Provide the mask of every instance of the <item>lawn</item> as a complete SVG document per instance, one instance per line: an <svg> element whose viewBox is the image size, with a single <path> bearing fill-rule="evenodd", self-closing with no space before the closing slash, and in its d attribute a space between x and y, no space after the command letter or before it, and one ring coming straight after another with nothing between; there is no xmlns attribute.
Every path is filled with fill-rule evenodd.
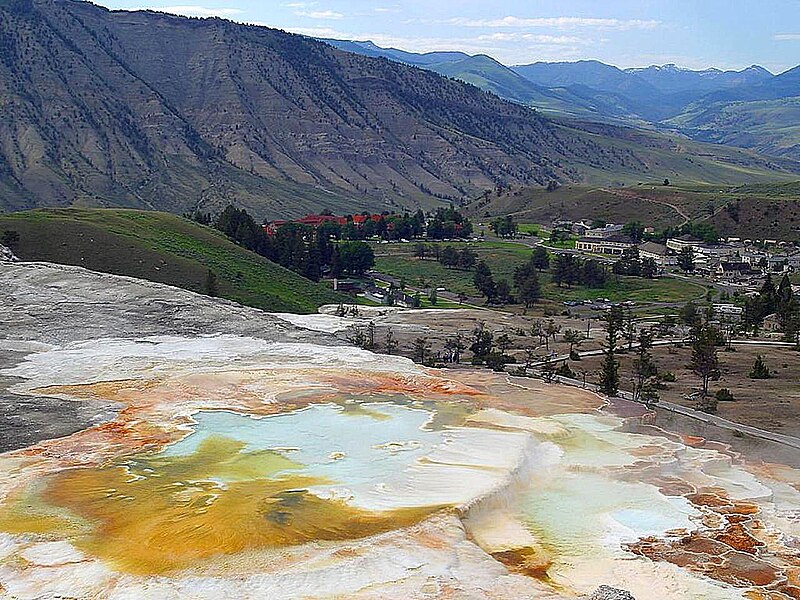
<svg viewBox="0 0 800 600"><path fill-rule="evenodd" d="M663 278L652 280L628 277L612 277L604 288L559 287L551 283L549 273L541 273L545 300L558 302L589 299L606 298L613 302L632 301L642 304L653 303L684 303L704 296L705 288L699 284L677 279ZM473 272L446 268L431 257L423 260L414 256L414 244L388 244L375 246L376 270L403 280L412 287L445 287L448 291L465 294L473 299L479 295L472 282ZM496 280L506 279L511 281L516 267L526 261L533 250L522 245L508 242L481 242L468 244L451 244L458 249L467 245L489 266Z"/></svg>
<svg viewBox="0 0 800 600"><path fill-rule="evenodd" d="M518 232L525 234L539 237L543 230L542 225L535 223L518 223L517 228Z"/></svg>
<svg viewBox="0 0 800 600"><path fill-rule="evenodd" d="M576 287L572 288L560 287L548 283L545 288L545 294L548 299L559 301L594 299L601 297L606 298L613 302L632 301L638 304L659 303L685 303L691 300L701 299L705 297L706 288L699 284L667 277L651 280L633 277L623 277L615 278L613 275L604 288L590 288Z"/></svg>
<svg viewBox="0 0 800 600"><path fill-rule="evenodd" d="M475 297L478 293L472 282L473 275L471 271L445 268L431 256L423 260L414 256L415 244L383 244L374 246L376 261L376 270L403 280L410 286L419 287L444 287L449 291ZM479 243L462 243L442 244L442 246L451 245L460 250L464 247L469 247L478 254L479 260L485 261L492 271L497 280L506 279L510 281L516 266L525 262L531 254L531 250L519 244L504 242L481 242Z"/></svg>

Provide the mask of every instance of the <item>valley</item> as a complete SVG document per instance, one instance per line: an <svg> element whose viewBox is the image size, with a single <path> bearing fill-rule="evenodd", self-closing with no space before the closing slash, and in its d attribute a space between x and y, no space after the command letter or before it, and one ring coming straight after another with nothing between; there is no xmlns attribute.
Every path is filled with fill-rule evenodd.
<svg viewBox="0 0 800 600"><path fill-rule="evenodd" d="M588 2L577 0L484 3L336 0L132 7L124 0L0 0L0 598L11 600L468 600L798 600L800 589L800 66L796 66L800 7L793 2Z"/></svg>

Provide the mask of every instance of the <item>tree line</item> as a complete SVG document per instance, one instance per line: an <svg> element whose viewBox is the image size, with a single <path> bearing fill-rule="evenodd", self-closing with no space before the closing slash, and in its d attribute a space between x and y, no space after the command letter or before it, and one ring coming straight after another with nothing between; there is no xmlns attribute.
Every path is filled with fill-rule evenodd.
<svg viewBox="0 0 800 600"><path fill-rule="evenodd" d="M335 277L348 276L361 276L374 265L374 254L372 248L364 241L341 241L341 230L336 223L323 223L316 228L298 223L287 223L278 228L271 237L244 209L228 206L217 217L210 221L211 225L239 245L316 282L325 274Z"/></svg>

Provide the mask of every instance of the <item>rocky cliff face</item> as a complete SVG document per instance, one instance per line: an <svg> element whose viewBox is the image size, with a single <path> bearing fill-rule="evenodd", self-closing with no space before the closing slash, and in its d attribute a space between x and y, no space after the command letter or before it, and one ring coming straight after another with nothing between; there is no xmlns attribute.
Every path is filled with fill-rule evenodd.
<svg viewBox="0 0 800 600"><path fill-rule="evenodd" d="M599 135L547 121L528 109L433 73L380 59L354 55L310 39L262 27L245 26L217 19L198 20L147 12L112 12L78 0L1 0L0 15L0 210L76 204L132 206L181 212L198 206L210 211L233 200L261 216L292 215L327 208L350 211L424 205L467 198L499 184L533 184L598 176L610 181L622 173L630 179L662 168L650 150L662 144L670 156L691 157L685 148L650 140L632 145L611 130ZM675 168L693 170L690 159Z"/></svg>
<svg viewBox="0 0 800 600"><path fill-rule="evenodd" d="M295 202L314 199L328 192L334 202L354 198L356 203L392 201L413 203L434 198L455 199L503 181L540 181L567 175L558 164L570 139L530 111L428 72L344 53L316 41L265 28L243 26L216 19L196 20L145 12L111 12L80 1L33 0L0 4L2 119L0 126L0 178L9 209L36 203L104 202L182 210L197 202L216 202L231 197L257 202L247 194L269 196L261 202L277 202L281 192Z"/></svg>

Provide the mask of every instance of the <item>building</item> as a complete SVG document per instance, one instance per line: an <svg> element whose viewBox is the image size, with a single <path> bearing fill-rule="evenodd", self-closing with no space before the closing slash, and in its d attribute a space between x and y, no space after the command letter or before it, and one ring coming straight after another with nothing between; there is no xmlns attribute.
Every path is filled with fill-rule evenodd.
<svg viewBox="0 0 800 600"><path fill-rule="evenodd" d="M723 259L733 257L737 252L738 248L734 246L722 244L706 244L704 243L695 248L695 251L706 256L710 259L722 260Z"/></svg>
<svg viewBox="0 0 800 600"><path fill-rule="evenodd" d="M677 265L677 257L669 251L667 247L664 245L649 241L643 243L638 246L640 258L645 258L652 259L660 269L664 269L669 266L673 266Z"/></svg>
<svg viewBox="0 0 800 600"><path fill-rule="evenodd" d="M382 305L386 305L390 303L388 291L384 289L376 287L369 287L364 290L364 297L374 302L378 303Z"/></svg>
<svg viewBox="0 0 800 600"><path fill-rule="evenodd" d="M678 252L682 251L685 247L691 247L694 251L698 251L703 244L701 240L690 235L686 234L676 238L669 238L666 244L668 249Z"/></svg>
<svg viewBox="0 0 800 600"><path fill-rule="evenodd" d="M715 304L712 306L714 315L721 320L733 320L737 321L741 319L744 311L742 307L732 304Z"/></svg>
<svg viewBox="0 0 800 600"><path fill-rule="evenodd" d="M417 298L414 296L397 291L394 295L394 304L401 307L408 308L416 308Z"/></svg>
<svg viewBox="0 0 800 600"><path fill-rule="evenodd" d="M576 245L577 250L594 254L616 255L620 255L627 249L635 246L635 242L632 238L622 235L619 235L607 238L600 238L584 237L577 240Z"/></svg>
<svg viewBox="0 0 800 600"><path fill-rule="evenodd" d="M357 226L361 227L369 220L376 223L384 219L383 215L378 214L366 215L361 214L353 215L353 223Z"/></svg>
<svg viewBox="0 0 800 600"><path fill-rule="evenodd" d="M624 227L623 225L608 224L601 228L600 228L586 230L585 237L590 238L609 239L620 235Z"/></svg>
<svg viewBox="0 0 800 600"><path fill-rule="evenodd" d="M732 282L749 280L761 276L761 271L757 269L752 268L752 266L745 262L737 262L721 261L714 270L714 273L719 279Z"/></svg>
<svg viewBox="0 0 800 600"><path fill-rule="evenodd" d="M336 291L348 293L359 291L363 285L359 282L354 280L341 279L335 278L333 280L333 289Z"/></svg>
<svg viewBox="0 0 800 600"><path fill-rule="evenodd" d="M325 223L332 223L340 225L345 225L349 220L345 217L339 217L332 215L308 215L292 221L282 220L276 220L268 223L263 226L264 231L269 235L274 235L280 227L288 223L295 223L316 228Z"/></svg>

